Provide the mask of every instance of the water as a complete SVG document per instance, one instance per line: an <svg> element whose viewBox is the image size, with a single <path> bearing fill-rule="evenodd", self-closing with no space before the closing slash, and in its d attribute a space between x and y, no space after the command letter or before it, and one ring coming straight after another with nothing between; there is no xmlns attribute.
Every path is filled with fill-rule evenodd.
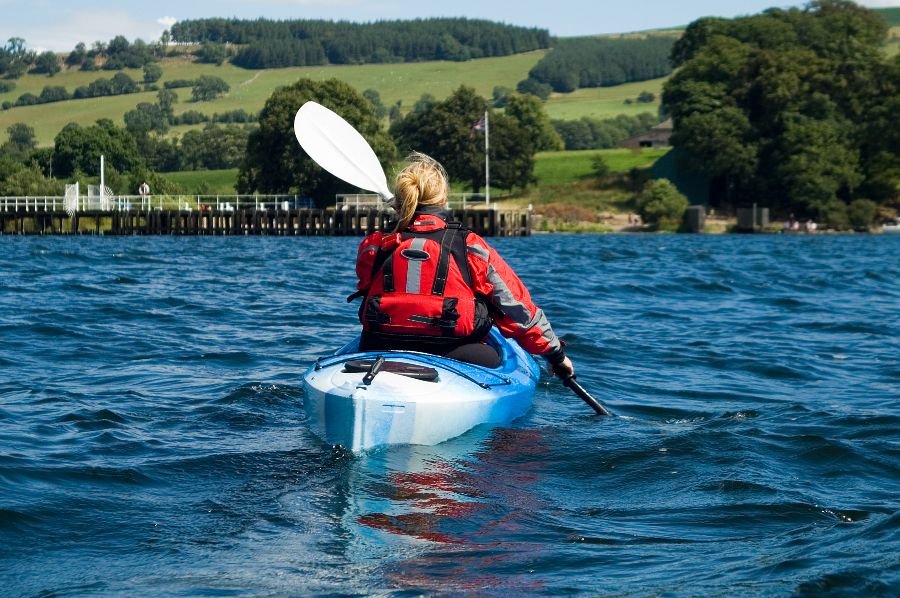
<svg viewBox="0 0 900 598"><path fill-rule="evenodd" d="M254 595L579 594L900 594L900 238L865 236L551 236L492 241L525 280L569 345L581 382L618 415L602 419L556 381L544 376L530 414L505 428L475 431L438 447L401 447L355 456L321 444L306 427L300 374L314 359L353 337L355 308L343 301L352 288L355 238L0 238L0 583L4 595Z"/></svg>

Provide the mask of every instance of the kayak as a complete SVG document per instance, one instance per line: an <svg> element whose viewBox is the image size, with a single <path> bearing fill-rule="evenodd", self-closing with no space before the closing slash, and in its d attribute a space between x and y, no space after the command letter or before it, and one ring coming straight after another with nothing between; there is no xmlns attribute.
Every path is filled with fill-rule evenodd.
<svg viewBox="0 0 900 598"><path fill-rule="evenodd" d="M359 352L359 337L330 356L319 358L303 375L306 413L311 430L328 443L359 451L387 445L411 444L434 445L458 436L477 426L485 424L503 425L525 414L531 406L540 371L537 362L515 342L504 338L495 327L486 341L498 351L501 363L497 368L490 368L425 353L409 351L381 351Z"/></svg>

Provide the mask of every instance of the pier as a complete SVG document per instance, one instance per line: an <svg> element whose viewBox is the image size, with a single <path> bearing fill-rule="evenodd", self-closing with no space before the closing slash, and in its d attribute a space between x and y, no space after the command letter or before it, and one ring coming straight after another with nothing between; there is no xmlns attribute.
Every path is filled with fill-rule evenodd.
<svg viewBox="0 0 900 598"><path fill-rule="evenodd" d="M286 201L233 203L218 201L208 203L175 201L155 206L148 202L107 201L102 207L65 205L62 198L18 198L12 202L0 197L0 234L27 235L199 235L338 236L362 236L377 231L390 229L392 213L382 205L356 205L345 203L326 208L297 207L297 201ZM471 204L452 208L453 218L481 236L527 236L531 234L531 215L528 209L502 208Z"/></svg>
<svg viewBox="0 0 900 598"><path fill-rule="evenodd" d="M176 210L172 209L140 210L89 210L70 213L63 211L27 211L23 209L12 211L0 211L0 234L41 235L187 235L363 236L372 232L390 229L391 214L375 208L262 208L242 207L233 209ZM453 218L482 236L529 236L531 231L529 210L491 209L453 210Z"/></svg>

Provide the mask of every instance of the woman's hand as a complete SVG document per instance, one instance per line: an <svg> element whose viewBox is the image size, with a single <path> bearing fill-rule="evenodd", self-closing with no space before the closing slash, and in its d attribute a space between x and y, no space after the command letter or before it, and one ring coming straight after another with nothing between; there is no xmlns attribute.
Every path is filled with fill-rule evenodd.
<svg viewBox="0 0 900 598"><path fill-rule="evenodd" d="M575 375L574 367L567 355L559 364L552 365L551 368L554 375L564 380Z"/></svg>

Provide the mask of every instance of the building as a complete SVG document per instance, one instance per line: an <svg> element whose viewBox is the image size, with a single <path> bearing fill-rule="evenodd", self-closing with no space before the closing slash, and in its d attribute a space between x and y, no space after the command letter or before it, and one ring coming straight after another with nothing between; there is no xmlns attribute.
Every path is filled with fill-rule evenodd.
<svg viewBox="0 0 900 598"><path fill-rule="evenodd" d="M656 148L671 147L670 140L673 130L673 123L672 119L668 119L653 127L649 132L626 140L620 143L618 147L629 149Z"/></svg>

